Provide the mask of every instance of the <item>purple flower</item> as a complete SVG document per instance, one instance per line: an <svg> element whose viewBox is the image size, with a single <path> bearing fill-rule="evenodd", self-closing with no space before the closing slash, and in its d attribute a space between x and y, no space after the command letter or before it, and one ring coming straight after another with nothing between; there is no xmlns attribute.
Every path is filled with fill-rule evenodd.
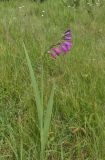
<svg viewBox="0 0 105 160"><path fill-rule="evenodd" d="M48 51L48 52L54 60L55 59L57 58L57 55L54 53L50 51Z"/></svg>
<svg viewBox="0 0 105 160"><path fill-rule="evenodd" d="M71 40L73 38L71 37L66 36L64 39L65 40Z"/></svg>
<svg viewBox="0 0 105 160"><path fill-rule="evenodd" d="M70 36L71 35L71 31L69 30L67 30L64 34L64 36L68 36L69 35Z"/></svg>
<svg viewBox="0 0 105 160"><path fill-rule="evenodd" d="M52 48L52 50L57 54L55 55L59 55L63 52L59 49L57 48Z"/></svg>
<svg viewBox="0 0 105 160"><path fill-rule="evenodd" d="M67 41L68 42L63 42L63 43L69 50L72 46L72 43Z"/></svg>
<svg viewBox="0 0 105 160"><path fill-rule="evenodd" d="M65 53L66 53L70 50L67 48L68 47L63 44L61 44L61 50Z"/></svg>

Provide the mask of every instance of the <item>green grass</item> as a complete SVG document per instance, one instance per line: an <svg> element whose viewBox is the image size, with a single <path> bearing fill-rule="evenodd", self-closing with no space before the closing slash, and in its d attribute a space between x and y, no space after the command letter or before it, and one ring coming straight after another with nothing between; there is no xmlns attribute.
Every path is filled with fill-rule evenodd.
<svg viewBox="0 0 105 160"><path fill-rule="evenodd" d="M16 1L11 0L7 2L0 1L0 160L39 160L40 152L40 135L39 131L37 109L26 59L23 46L23 40L25 44L32 64L32 66L40 89L40 93L42 93L41 87L42 81L41 82L42 59L44 53L43 63L44 67L44 72L43 76L44 82L44 99L43 104L45 109L52 89L53 81L55 81L56 85L54 100L53 111L48 140L44 160L105 160L105 83L105 35L104 37L105 29L105 3L101 6L93 6L89 8L91 13L82 1L80 7L76 9L67 6L61 1L47 0L43 3L36 3L28 0ZM58 57L57 61L52 60L47 53L49 46L59 41L63 32L69 27L71 28L73 36L73 48L66 56ZM23 9L19 7L24 5ZM45 13L41 13L44 9Z"/></svg>

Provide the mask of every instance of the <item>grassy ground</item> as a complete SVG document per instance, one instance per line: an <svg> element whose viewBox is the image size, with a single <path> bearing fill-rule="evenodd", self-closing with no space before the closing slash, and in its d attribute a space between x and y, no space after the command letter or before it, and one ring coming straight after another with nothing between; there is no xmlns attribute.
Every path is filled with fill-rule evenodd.
<svg viewBox="0 0 105 160"><path fill-rule="evenodd" d="M47 0L43 3L39 4L31 1L10 1L8 2L0 1L0 160L39 160L40 145L37 118L37 113L35 105L34 97L24 52L22 45L23 40L26 45L39 85L41 84L41 57L43 53L45 54L44 59L44 104L46 104L52 85L54 79L56 82L56 88L54 100L53 114L50 128L48 144L46 149L45 160L105 160L105 83L105 22L105 9L104 4L101 6L86 6L83 4L77 9L67 6L61 1ZM71 51L68 55L60 57L54 62L47 53L48 48L59 40L63 32L69 27L71 28L73 36L73 47Z"/></svg>

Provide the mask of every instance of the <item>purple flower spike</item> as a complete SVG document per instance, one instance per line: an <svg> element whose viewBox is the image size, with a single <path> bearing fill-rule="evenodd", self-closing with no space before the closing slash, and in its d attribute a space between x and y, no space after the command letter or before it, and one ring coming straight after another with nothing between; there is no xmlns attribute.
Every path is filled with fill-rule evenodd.
<svg viewBox="0 0 105 160"><path fill-rule="evenodd" d="M57 48L52 48L52 50L57 54L55 55L60 55L61 54L61 50Z"/></svg>
<svg viewBox="0 0 105 160"><path fill-rule="evenodd" d="M50 46L50 51L48 51L48 52L53 59L58 59L56 58L62 54L65 54L71 49L72 45L72 34L70 29L69 29L65 32L64 32L63 36L61 40L62 41L60 41L56 44L51 47Z"/></svg>
<svg viewBox="0 0 105 160"><path fill-rule="evenodd" d="M71 40L73 38L69 37L66 36L64 39L67 40Z"/></svg>
<svg viewBox="0 0 105 160"><path fill-rule="evenodd" d="M65 53L67 53L69 50L66 46L62 44L61 46L61 50Z"/></svg>

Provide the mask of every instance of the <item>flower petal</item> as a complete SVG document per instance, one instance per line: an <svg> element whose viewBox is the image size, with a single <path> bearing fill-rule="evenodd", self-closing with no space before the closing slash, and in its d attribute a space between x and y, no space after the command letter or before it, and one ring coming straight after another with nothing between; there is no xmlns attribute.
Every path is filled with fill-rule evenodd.
<svg viewBox="0 0 105 160"><path fill-rule="evenodd" d="M59 55L63 52L59 49L57 48L52 48L52 50L57 54L55 55Z"/></svg>
<svg viewBox="0 0 105 160"><path fill-rule="evenodd" d="M70 35L71 35L71 31L69 30L67 30L64 34L65 36Z"/></svg>
<svg viewBox="0 0 105 160"><path fill-rule="evenodd" d="M65 32L64 35L67 36L71 36L71 31L69 30Z"/></svg>
<svg viewBox="0 0 105 160"><path fill-rule="evenodd" d="M48 51L48 52L54 60L55 59L57 58L57 55L54 53L50 51Z"/></svg>
<svg viewBox="0 0 105 160"><path fill-rule="evenodd" d="M72 47L72 43L70 42L63 42L64 45L67 46L68 50L69 49Z"/></svg>
<svg viewBox="0 0 105 160"><path fill-rule="evenodd" d="M69 50L66 46L62 44L61 46L61 50L65 53L67 53Z"/></svg>
<svg viewBox="0 0 105 160"><path fill-rule="evenodd" d="M67 40L71 40L73 38L71 37L66 36L64 39Z"/></svg>

